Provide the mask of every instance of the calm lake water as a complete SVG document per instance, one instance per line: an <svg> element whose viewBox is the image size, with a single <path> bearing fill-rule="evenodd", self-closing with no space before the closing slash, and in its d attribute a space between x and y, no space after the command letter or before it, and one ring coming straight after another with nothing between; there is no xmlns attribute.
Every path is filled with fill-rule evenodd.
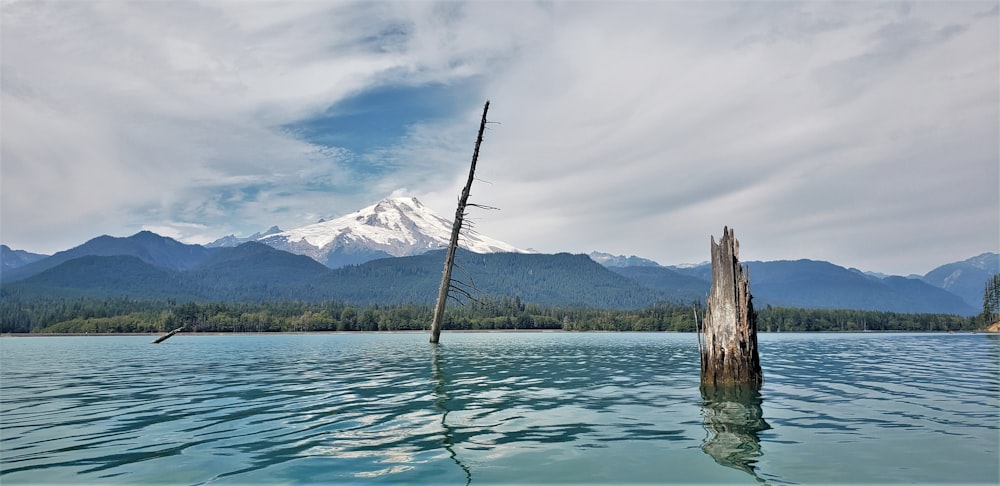
<svg viewBox="0 0 1000 486"><path fill-rule="evenodd" d="M700 392L697 343L693 334L549 333L445 333L439 346L429 345L427 334L373 334L177 336L159 345L150 345L151 337L0 338L0 483L337 484L383 482L434 484L669 483L999 483L1000 475L1000 336L979 334L761 334L759 339L765 383L759 395L713 396Z"/></svg>

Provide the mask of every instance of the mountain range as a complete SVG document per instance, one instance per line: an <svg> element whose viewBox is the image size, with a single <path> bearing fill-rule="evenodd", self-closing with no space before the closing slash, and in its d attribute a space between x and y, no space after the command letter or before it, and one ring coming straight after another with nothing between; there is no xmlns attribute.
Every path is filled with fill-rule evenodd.
<svg viewBox="0 0 1000 486"><path fill-rule="evenodd" d="M48 257L2 247L2 289L5 296L129 296L135 298L240 301L258 301L278 299L342 301L361 304L432 303L440 277L451 224L412 198L391 198L341 218L283 232L277 228L243 239L231 236L206 245L190 245L146 231L124 238L102 236ZM682 301L703 300L709 289L710 265L664 266L645 258L596 253L585 255L528 253L502 242L467 231L460 240L467 250L458 253L456 276L473 296L520 298L524 302L555 306L586 306L606 308L639 308L661 300ZM986 253L966 260L942 265L921 278L879 277L826 262L807 260L744 263L750 270L752 292L757 305L815 308L836 308L973 315L980 309L985 282L1000 269L1000 254Z"/></svg>
<svg viewBox="0 0 1000 486"><path fill-rule="evenodd" d="M22 250L14 250L6 245L0 245L0 271L12 269L46 258L49 255L38 254L29 252Z"/></svg>

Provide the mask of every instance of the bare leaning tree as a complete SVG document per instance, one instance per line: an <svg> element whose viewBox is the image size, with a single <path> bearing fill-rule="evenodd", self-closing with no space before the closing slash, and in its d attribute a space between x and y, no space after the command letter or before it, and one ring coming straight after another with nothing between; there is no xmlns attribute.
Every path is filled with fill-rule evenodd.
<svg viewBox="0 0 1000 486"><path fill-rule="evenodd" d="M449 290L453 287L452 280L452 274L458 242L466 214L466 209L474 176L477 161L487 120L487 114L490 102L486 100L472 158L467 181L460 195L451 233L442 275L432 321L430 343L439 343L441 328L446 302L449 296Z"/></svg>

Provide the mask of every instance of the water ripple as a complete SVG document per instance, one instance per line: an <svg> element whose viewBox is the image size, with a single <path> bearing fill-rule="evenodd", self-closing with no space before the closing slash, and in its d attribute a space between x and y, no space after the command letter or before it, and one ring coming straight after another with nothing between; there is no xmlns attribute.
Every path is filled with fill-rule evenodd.
<svg viewBox="0 0 1000 486"><path fill-rule="evenodd" d="M741 482L855 482L869 480L914 481L946 481L959 469L969 481L998 479L995 466L968 467L973 458L996 458L1000 383L997 342L984 336L762 335L760 345L766 384L751 406L706 400L699 390L697 344L690 334L449 334L442 345L428 345L424 334L176 337L158 346L148 345L148 338L21 338L0 340L0 478L3 482L96 483L340 483L380 481L438 483L580 482L584 483Z"/></svg>

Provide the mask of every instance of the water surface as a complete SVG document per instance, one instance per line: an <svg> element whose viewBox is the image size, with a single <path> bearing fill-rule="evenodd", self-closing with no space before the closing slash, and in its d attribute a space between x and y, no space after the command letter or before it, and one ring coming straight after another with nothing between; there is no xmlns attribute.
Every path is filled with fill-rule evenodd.
<svg viewBox="0 0 1000 486"><path fill-rule="evenodd" d="M1000 479L1000 340L989 334L760 334L759 340L765 384L757 395L704 394L699 387L697 344L693 334L567 333L444 333L439 346L427 344L427 334L372 334L176 336L157 346L147 337L0 338L0 483L332 484L382 482L451 484L532 483L997 483Z"/></svg>

